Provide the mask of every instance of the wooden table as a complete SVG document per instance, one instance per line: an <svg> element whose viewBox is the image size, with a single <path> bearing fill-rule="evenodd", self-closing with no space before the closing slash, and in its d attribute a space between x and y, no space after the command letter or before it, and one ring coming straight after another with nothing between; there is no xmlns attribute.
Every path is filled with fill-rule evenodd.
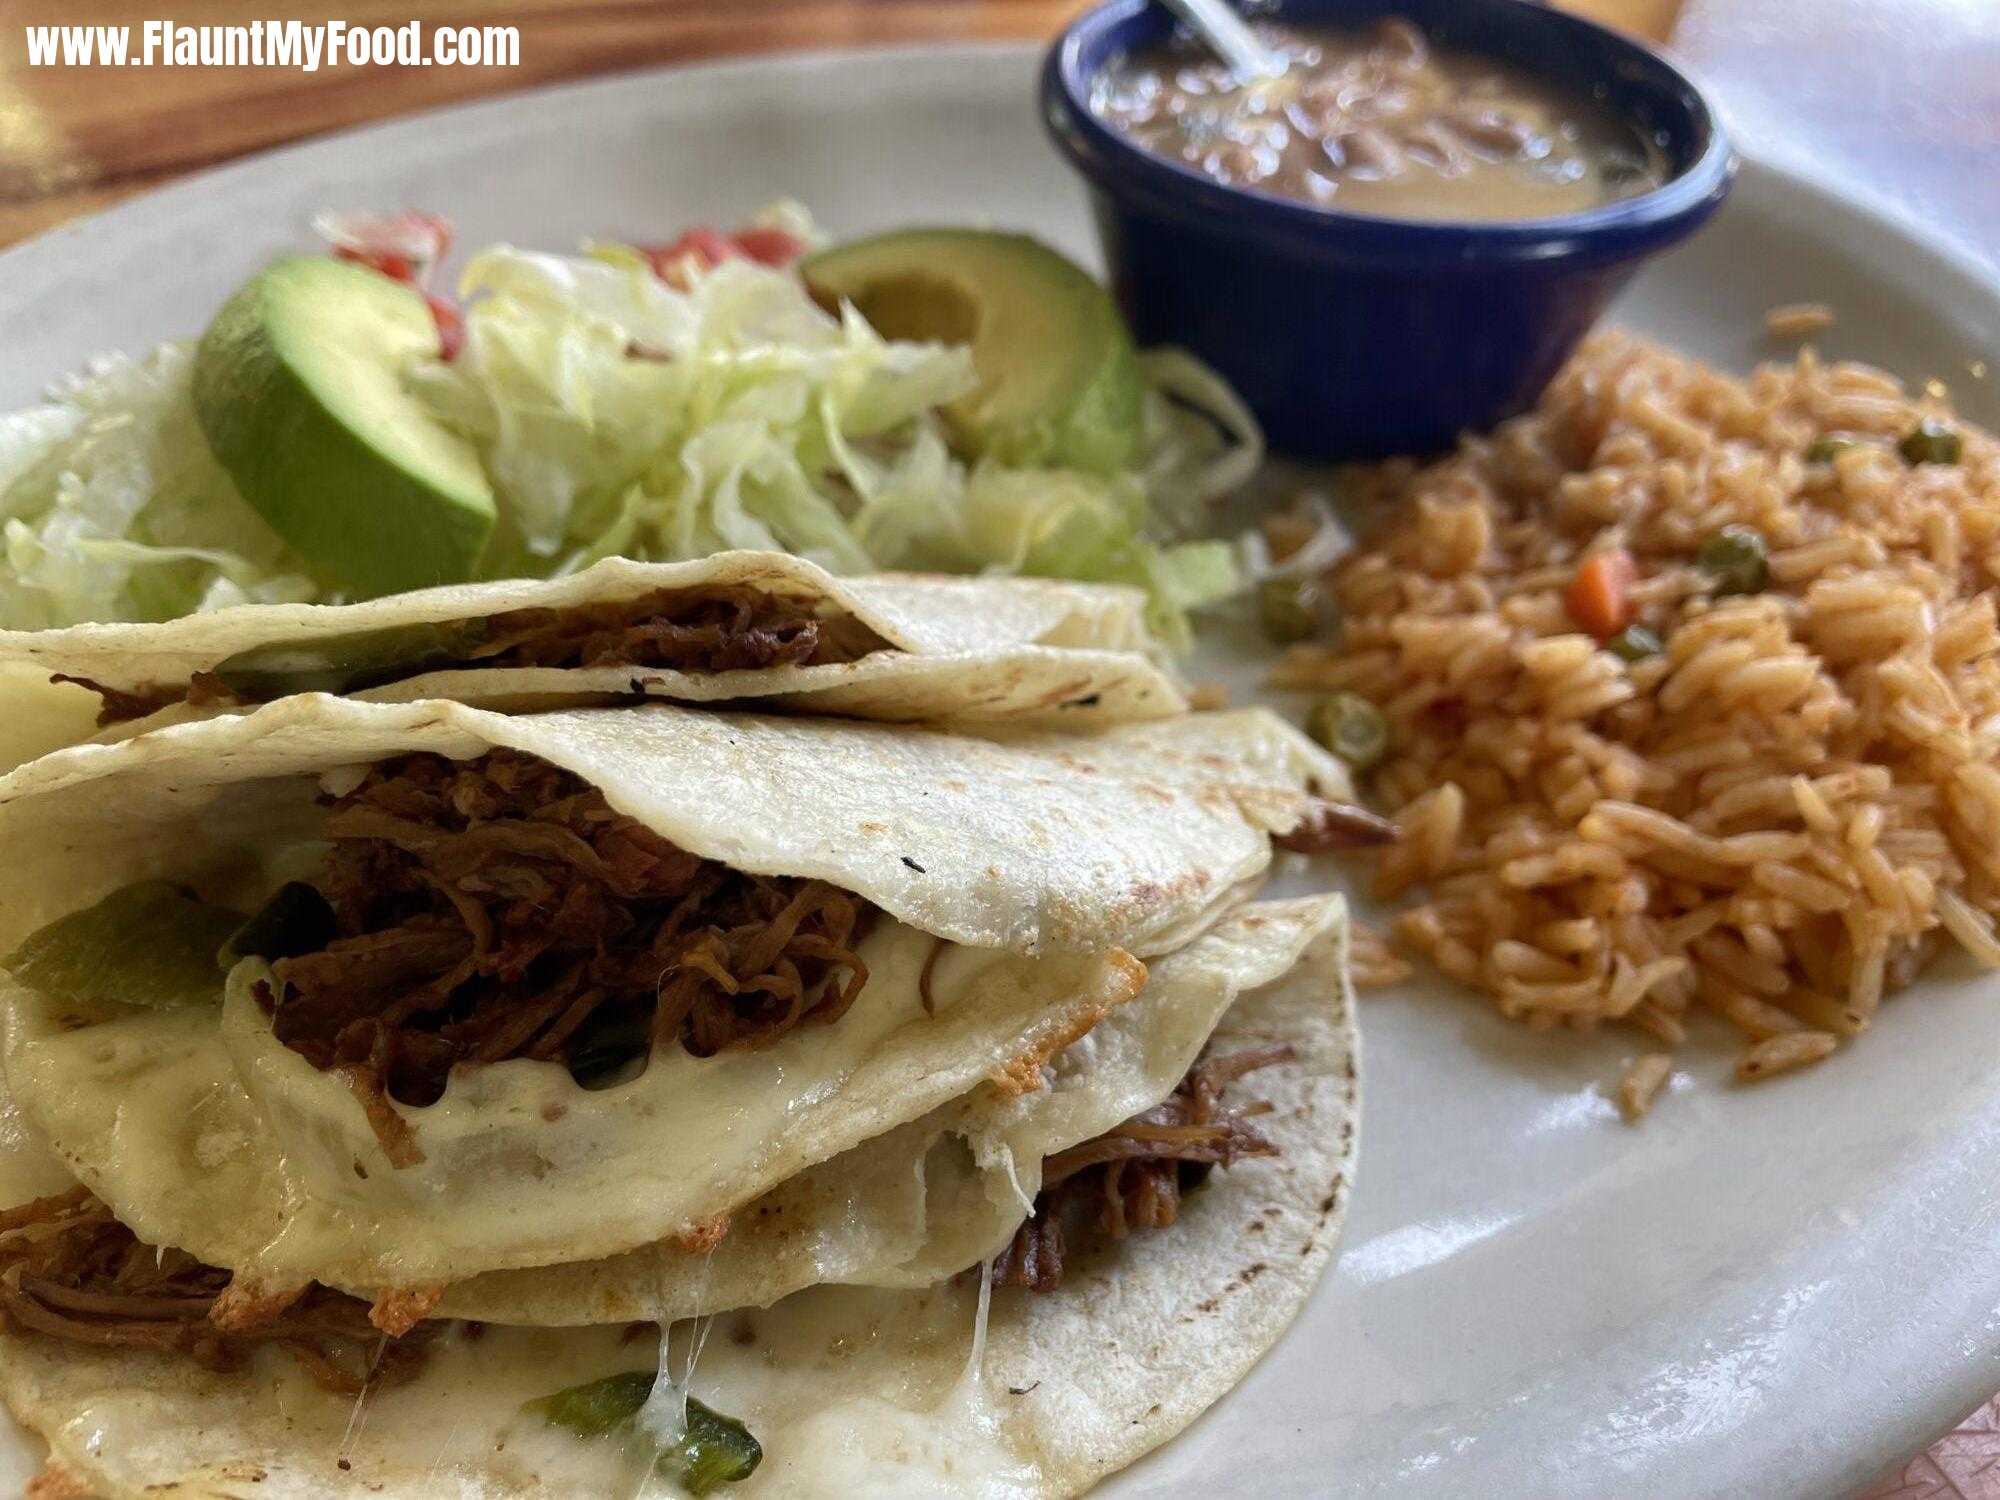
<svg viewBox="0 0 2000 1500"><path fill-rule="evenodd" d="M761 50L1046 35L1081 7L1081 0L698 0L303 0L248 6L237 0L7 0L0 30L0 246L180 175L269 145L378 117L589 74ZM1715 88L1742 139L1812 160L1897 203L1978 254L2000 258L2000 0L1564 0L1572 7L1668 44ZM520 28L520 66L470 69L332 68L313 75L238 68L181 69L29 68L22 24L140 24L168 13L179 24L228 23L271 14L363 24L507 24ZM2000 1399L1888 1480L1872 1500L2000 1500Z"/></svg>

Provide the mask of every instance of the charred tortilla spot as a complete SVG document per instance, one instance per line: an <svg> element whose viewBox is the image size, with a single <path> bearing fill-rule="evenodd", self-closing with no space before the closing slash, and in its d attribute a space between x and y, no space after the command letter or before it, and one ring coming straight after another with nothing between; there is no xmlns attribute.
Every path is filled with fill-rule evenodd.
<svg viewBox="0 0 2000 1500"><path fill-rule="evenodd" d="M1106 960L1120 970L1122 981L1118 993L1101 1005L1081 1011L1047 1034L1033 1042L988 1079L994 1088L1005 1097L1018 1097L1037 1088L1041 1081L1041 1069L1047 1061L1091 1031L1112 1008L1128 1002L1140 993L1146 981L1146 968L1140 961L1121 950L1112 950Z"/></svg>
<svg viewBox="0 0 2000 1500"><path fill-rule="evenodd" d="M1205 870L1190 870L1166 883L1147 880L1135 882L1130 889L1130 900L1137 908L1172 907L1186 898L1204 891L1211 884L1211 874Z"/></svg>
<svg viewBox="0 0 2000 1500"><path fill-rule="evenodd" d="M228 1284L214 1300L208 1312L209 1319L217 1328L234 1333L247 1333L267 1328L308 1291L308 1283L299 1283L274 1287L239 1275L231 1278Z"/></svg>
<svg viewBox="0 0 2000 1500"><path fill-rule="evenodd" d="M428 1316L446 1291L443 1283L388 1291L378 1296L370 1308L368 1316L371 1324L394 1338L406 1335Z"/></svg>
<svg viewBox="0 0 2000 1500"><path fill-rule="evenodd" d="M95 1492L92 1485L69 1469L51 1460L42 1470L30 1479L24 1492L24 1500L90 1500Z"/></svg>
<svg viewBox="0 0 2000 1500"><path fill-rule="evenodd" d="M729 1215L724 1214L690 1225L671 1237L673 1243L682 1250L691 1254L701 1254L713 1249L726 1237L731 1223Z"/></svg>

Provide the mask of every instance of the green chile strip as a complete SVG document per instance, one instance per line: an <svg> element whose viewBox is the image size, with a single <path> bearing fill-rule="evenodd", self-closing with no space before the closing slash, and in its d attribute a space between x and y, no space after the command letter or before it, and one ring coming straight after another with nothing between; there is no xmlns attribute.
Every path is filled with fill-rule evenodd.
<svg viewBox="0 0 2000 1500"><path fill-rule="evenodd" d="M661 1461L671 1466L683 1487L693 1496L706 1496L722 1484L746 1479L761 1463L762 1447L740 1420L716 1412L691 1395L686 1397L686 1426L679 1440L660 1454ZM618 1374L564 1389L527 1404L526 1409L582 1437L594 1438L626 1431L650 1396L656 1380L655 1371L645 1370Z"/></svg>

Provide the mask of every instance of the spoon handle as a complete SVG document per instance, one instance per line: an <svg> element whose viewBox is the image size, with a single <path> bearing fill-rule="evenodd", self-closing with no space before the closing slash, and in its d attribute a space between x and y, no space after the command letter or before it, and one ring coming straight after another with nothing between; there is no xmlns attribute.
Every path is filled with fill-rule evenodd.
<svg viewBox="0 0 2000 1500"><path fill-rule="evenodd" d="M1285 61L1262 44L1239 15L1222 0L1162 0L1195 34L1221 58L1240 82L1277 77L1285 71Z"/></svg>

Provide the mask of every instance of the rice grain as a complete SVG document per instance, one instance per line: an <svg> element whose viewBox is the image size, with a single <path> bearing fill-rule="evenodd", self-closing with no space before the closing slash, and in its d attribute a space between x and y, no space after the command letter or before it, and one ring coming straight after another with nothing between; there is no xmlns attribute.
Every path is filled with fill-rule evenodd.
<svg viewBox="0 0 2000 1500"><path fill-rule="evenodd" d="M1672 1063L1671 1055L1662 1053L1641 1054L1629 1065L1618 1087L1618 1100L1621 1110L1628 1122L1636 1122L1648 1113L1655 1097L1670 1075Z"/></svg>

